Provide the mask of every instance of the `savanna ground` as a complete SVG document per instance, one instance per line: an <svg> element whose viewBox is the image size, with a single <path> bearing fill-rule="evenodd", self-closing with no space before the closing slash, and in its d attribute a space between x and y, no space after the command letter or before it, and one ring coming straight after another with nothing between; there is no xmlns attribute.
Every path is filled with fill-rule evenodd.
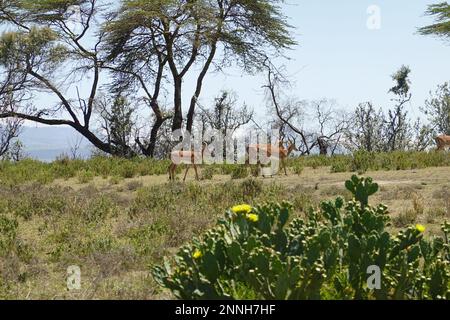
<svg viewBox="0 0 450 320"><path fill-rule="evenodd" d="M311 207L317 206L321 201L341 196L350 197L343 184L352 174L354 164L357 157L343 158L330 159L315 158L290 162L289 175L270 178L246 177L247 173L242 167L204 167L201 173L202 181L195 182L192 169L186 183L169 183L165 173L168 162L112 160L98 159L91 162L61 160L52 164L44 164L28 160L20 164L0 163L0 298L13 299L171 299L170 293L161 290L149 274L150 266L175 252L177 248L213 225L226 208L239 203L259 204L263 202L289 200L294 206L296 215L302 215ZM371 199L372 203L382 202L388 206L392 219L392 230L416 223L423 223L427 228L426 237L439 233L439 226L446 219L450 219L450 159L448 154L414 156L407 166L376 166L373 161L364 174L380 184L380 191ZM66 283L67 268L73 265L81 267L81 290L68 291ZM431 162L421 161L427 157L434 158ZM347 170L335 170L349 164Z"/></svg>

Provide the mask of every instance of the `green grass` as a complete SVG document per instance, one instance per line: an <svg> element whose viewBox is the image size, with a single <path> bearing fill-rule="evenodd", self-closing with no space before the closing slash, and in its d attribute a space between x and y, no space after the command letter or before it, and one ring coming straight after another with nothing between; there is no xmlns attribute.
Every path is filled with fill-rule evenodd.
<svg viewBox="0 0 450 320"><path fill-rule="evenodd" d="M168 171L170 160L158 160L139 158L129 160L110 157L95 157L88 160L69 160L64 158L50 163L45 163L29 159L18 162L0 161L0 180L3 185L13 186L29 182L36 182L47 184L59 179L77 178L80 183L89 183L96 177L114 177L114 181L136 177L145 176L165 175ZM372 153L362 151L349 155L338 155L329 157L316 155L311 156L293 157L288 160L288 166L295 174L300 174L305 167L315 168L330 167L330 172L361 172L383 170L403 170L450 166L450 154L442 152L408 152ZM237 179L244 178L255 171L254 165L249 173L246 166L242 165L223 164L219 165L208 166L204 179L208 180L215 174L229 175ZM178 172L182 171L184 166L178 166Z"/></svg>

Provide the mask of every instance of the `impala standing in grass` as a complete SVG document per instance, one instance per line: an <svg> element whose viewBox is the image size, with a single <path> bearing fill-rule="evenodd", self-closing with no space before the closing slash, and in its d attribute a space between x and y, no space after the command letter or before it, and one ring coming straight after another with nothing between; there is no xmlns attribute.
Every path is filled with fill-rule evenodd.
<svg viewBox="0 0 450 320"><path fill-rule="evenodd" d="M269 159L273 154L276 158L278 155L278 160L280 160L281 166L284 170L286 177L287 175L286 160L293 150L297 151L297 149L294 142L290 141L287 148L284 147L282 141L280 141L279 145L280 146L276 147L271 144L253 144L249 145L247 149L247 153L250 154L250 151L253 150L254 154L258 154L260 152L264 152ZM258 165L260 165L260 161L258 161Z"/></svg>
<svg viewBox="0 0 450 320"><path fill-rule="evenodd" d="M169 167L169 180L175 181L176 175L176 168L181 164L186 164L187 166L184 177L183 181L185 181L189 170L191 165L194 168L197 182L199 180L198 169L197 170L198 161L203 162L203 155L207 145L206 143L203 143L201 152L193 150L189 151L175 151L171 152L171 164Z"/></svg>

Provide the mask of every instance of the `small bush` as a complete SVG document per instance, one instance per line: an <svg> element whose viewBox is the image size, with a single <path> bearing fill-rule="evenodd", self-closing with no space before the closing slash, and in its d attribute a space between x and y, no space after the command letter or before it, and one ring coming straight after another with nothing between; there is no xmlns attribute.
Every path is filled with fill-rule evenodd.
<svg viewBox="0 0 450 320"><path fill-rule="evenodd" d="M137 169L132 162L127 161L127 162L124 161L118 170L118 174L123 178L127 179L132 178L137 174Z"/></svg>
<svg viewBox="0 0 450 320"><path fill-rule="evenodd" d="M92 172L86 170L82 170L80 171L79 171L77 176L78 180L79 183L84 184L91 182L94 178L94 176Z"/></svg>
<svg viewBox="0 0 450 320"><path fill-rule="evenodd" d="M243 165L234 165L231 172L231 178L234 179L242 179L248 177L248 173L247 166Z"/></svg>
<svg viewBox="0 0 450 320"><path fill-rule="evenodd" d="M334 162L331 167L331 172L333 173L346 172L350 171L349 164L349 162L345 160L338 160Z"/></svg>
<svg viewBox="0 0 450 320"><path fill-rule="evenodd" d="M6 217L0 215L0 257L3 257L9 254L13 249L15 245L16 241L17 234L18 224L17 220L13 219L9 219Z"/></svg>
<svg viewBox="0 0 450 320"><path fill-rule="evenodd" d="M248 198L252 199L257 197L262 191L263 189L263 185L262 181L254 179L255 178L248 178L243 181L240 186L242 190L243 195L243 199L248 199Z"/></svg>
<svg viewBox="0 0 450 320"><path fill-rule="evenodd" d="M352 171L357 172L361 174L366 172L369 168L373 167L373 163L374 155L371 153L364 150L359 150L361 151L354 152L353 155L351 167Z"/></svg>

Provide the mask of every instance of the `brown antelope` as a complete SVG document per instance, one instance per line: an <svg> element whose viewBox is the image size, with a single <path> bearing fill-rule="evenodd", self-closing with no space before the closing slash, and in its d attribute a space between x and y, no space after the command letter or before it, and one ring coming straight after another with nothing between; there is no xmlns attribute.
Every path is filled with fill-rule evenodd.
<svg viewBox="0 0 450 320"><path fill-rule="evenodd" d="M446 135L442 135L435 138L435 139L437 146L437 151L443 150L447 147L450 147L450 136Z"/></svg>
<svg viewBox="0 0 450 320"><path fill-rule="evenodd" d="M249 151L252 150L257 154L260 152L266 152L267 157L271 157L273 152L275 156L278 153L278 159L280 160L282 168L283 168L286 176L287 176L286 164L286 160L293 150L297 151L297 149L294 142L290 141L287 148L284 147L282 141L280 141L279 146L274 148L273 144L255 144L247 146L247 152L249 155ZM258 160L258 166L260 163Z"/></svg>
<svg viewBox="0 0 450 320"><path fill-rule="evenodd" d="M190 151L175 151L171 152L171 163L169 167L169 181L175 181L176 175L176 169L180 163L188 164L187 165L183 181L184 183L191 165L193 166L195 171L196 179L198 182L199 178L196 160L202 160L205 149L207 145L203 142L202 152L192 150ZM177 163L173 159L180 159ZM187 159L188 163L185 163Z"/></svg>

